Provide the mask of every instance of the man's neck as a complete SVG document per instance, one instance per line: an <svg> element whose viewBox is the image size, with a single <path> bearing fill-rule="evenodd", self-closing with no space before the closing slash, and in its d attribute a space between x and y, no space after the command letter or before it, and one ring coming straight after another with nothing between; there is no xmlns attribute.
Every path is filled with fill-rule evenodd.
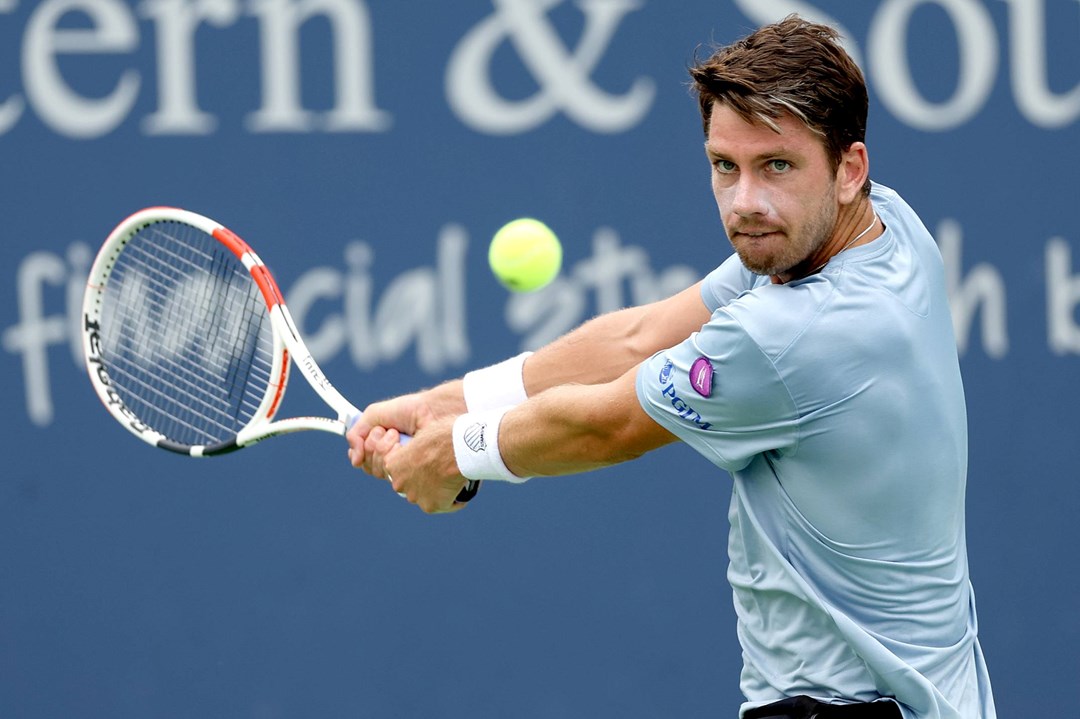
<svg viewBox="0 0 1080 719"><path fill-rule="evenodd" d="M882 227L868 197L861 197L858 201L841 209L838 215L835 227L828 240L804 261L784 272L771 276L772 284L783 284L815 274L823 268L834 256L847 249L869 243L882 234Z"/></svg>

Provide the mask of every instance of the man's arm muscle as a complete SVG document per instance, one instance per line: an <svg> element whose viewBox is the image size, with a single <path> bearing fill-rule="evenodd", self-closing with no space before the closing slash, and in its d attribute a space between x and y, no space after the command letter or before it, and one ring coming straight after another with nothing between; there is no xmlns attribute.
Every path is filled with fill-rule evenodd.
<svg viewBox="0 0 1080 719"><path fill-rule="evenodd" d="M525 362L524 379L528 396L532 397L552 387L568 383L595 384L613 381L659 350L676 345L701 328L710 319L710 313L701 296L701 281L669 298L648 304L616 311L596 317L539 350Z"/></svg>
<svg viewBox="0 0 1080 719"><path fill-rule="evenodd" d="M518 476L560 475L581 472L627 461L678 439L647 415L638 402L635 384L637 370L635 366L613 382L594 385L563 385L550 389L511 410L503 417L499 432L500 452L507 467Z"/></svg>

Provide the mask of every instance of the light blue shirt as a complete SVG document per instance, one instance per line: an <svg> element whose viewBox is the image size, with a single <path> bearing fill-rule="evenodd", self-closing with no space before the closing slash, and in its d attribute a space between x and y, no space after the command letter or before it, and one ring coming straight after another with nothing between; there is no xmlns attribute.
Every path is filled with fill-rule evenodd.
<svg viewBox="0 0 1080 719"><path fill-rule="evenodd" d="M871 201L886 230L875 241L839 253L818 274L780 286L747 271L735 254L705 279L701 296L714 315L697 334L644 362L637 376L637 396L649 415L734 478L730 508L729 569L744 663L740 681L747 708L803 693L824 701L870 701L886 696L899 702L907 719L994 719L996 715L989 680L978 641L975 603L968 573L964 512L967 463L967 432L965 403L940 254L930 234L913 211L893 190L874 184Z"/></svg>

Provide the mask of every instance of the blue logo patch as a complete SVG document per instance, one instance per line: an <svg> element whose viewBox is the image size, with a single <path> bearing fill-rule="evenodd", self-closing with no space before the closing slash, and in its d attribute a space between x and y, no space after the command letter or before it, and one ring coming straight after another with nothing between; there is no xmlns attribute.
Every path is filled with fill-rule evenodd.
<svg viewBox="0 0 1080 719"><path fill-rule="evenodd" d="M659 373L659 382L661 385L665 385L669 383L673 369L673 362L669 359L665 361L665 362Z"/></svg>

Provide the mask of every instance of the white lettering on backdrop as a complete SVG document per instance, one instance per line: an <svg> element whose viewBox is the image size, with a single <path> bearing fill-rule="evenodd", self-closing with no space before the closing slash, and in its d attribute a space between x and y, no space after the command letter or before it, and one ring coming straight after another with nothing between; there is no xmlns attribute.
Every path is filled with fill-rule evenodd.
<svg viewBox="0 0 1080 719"><path fill-rule="evenodd" d="M458 224L448 224L439 232L434 265L414 268L388 279L376 295L376 254L370 244L355 240L344 245L344 267L312 267L301 274L285 294L292 313L318 362L329 362L345 351L355 368L366 371L397 360L414 348L417 365L430 376L467 366L472 353L466 320L472 311L490 323L499 315L495 308L469 309L466 277L467 231ZM701 276L698 270L680 264L654 270L644 247L622 244L616 230L602 226L593 233L592 254L570 266L548 287L536 293L507 295L503 311L506 327L520 338L519 349L535 349L570 330L592 315L658 300L689 286ZM6 352L21 356L27 415L34 424L45 427L53 421L54 407L51 390L50 347L66 345L74 367L82 371L80 322L81 302L91 258L90 248L84 243L72 243L64 256L42 250L30 253L18 264L15 279L17 323L0 332L0 344ZM960 355L979 350L992 359L1003 360L1009 352L1006 282L998 269L984 261L964 268L962 227L956 219L944 218L936 228ZM1044 251L1047 346L1054 355L1080 355L1080 268L1074 267L1072 244L1057 235L1046 241ZM312 316L320 317L317 325L309 323Z"/></svg>
<svg viewBox="0 0 1080 719"><path fill-rule="evenodd" d="M446 91L450 106L463 121L475 130L492 134L515 134L529 131L544 123L560 109L586 129L602 133L622 132L638 124L650 109L655 93L652 79L637 77L629 91L619 97L609 95L593 85L589 77L614 37L618 24L625 15L641 5L635 0L579 0L578 4L585 15L584 33L573 53L568 52L546 18L546 13L562 0L494 0L497 12L478 24L456 47L447 64ZM491 76L496 49L509 40L540 87L533 96L519 100L507 100L499 95Z"/></svg>
<svg viewBox="0 0 1080 719"><path fill-rule="evenodd" d="M377 258L373 246L357 239L344 245L344 268L325 266L310 268L299 276L285 294L292 315L314 356L322 364L346 352L354 367L365 371L399 360L413 348L417 365L427 376L466 366L471 354L466 321L469 312L466 276L467 232L461 225L447 224L439 231L434 265L412 268L388 279L376 294ZM654 273L644 248L621 245L616 232L604 227L594 233L593 254L564 269L563 277L535 294L508 296L504 315L511 331L522 336L522 346L534 347L575 327L592 314L660 299L692 284L700 276L688 266L671 266ZM49 360L51 347L67 344L76 370L83 371L80 323L82 298L91 259L91 249L82 242L71 244L65 257L44 250L28 254L18 265L15 278L17 323L0 332L0 344L6 352L21 356L27 416L39 427L51 424L55 413ZM499 322L498 308L472 308L473 315L489 326ZM140 322L138 314L125 321Z"/></svg>
<svg viewBox="0 0 1080 719"><path fill-rule="evenodd" d="M123 0L40 0L31 10L11 52L18 64L0 94L0 135L13 132L27 112L35 113L52 132L75 139L94 139L115 131L129 119L144 88L144 75L155 70L137 64L150 61L156 67L156 109L141 120L140 130L149 136L213 134L220 121L212 109L199 107L197 78L210 76L200 64L196 34L214 28L213 42L229 42L227 32L250 33L244 22L254 22L259 48L255 76L238 78L261 87L261 106L246 115L242 125L251 133L386 132L392 125L392 113L376 105L375 41L378 33L365 0L142 0L133 7ZM996 27L987 0L883 0L875 7L863 48L843 23L806 0L732 0L751 22L768 23L793 12L837 26L849 51L865 70L872 89L890 114L914 129L934 132L952 130L969 122L986 109L999 76L1006 71L1017 112L1036 128L1055 129L1073 125L1080 116L1080 77L1057 79L1055 85L1071 83L1065 91L1051 88L1051 50L1047 34L1049 3L1067 0L1008 0L1004 27ZM638 68L627 68L629 89L619 95L596 86L591 75L612 47L627 15L644 7L642 0L575 0L585 23L575 47L567 48L547 15L567 0L493 0L493 10L456 41L446 60L446 101L465 124L479 132L500 135L531 132L560 112L589 132L621 133L636 127L652 108L656 83ZM937 7L956 37L956 60L954 89L948 98L930 101L921 92L907 55L911 39L921 30L912 17L923 7ZM332 55L333 107L322 113L302 105L304 72L300 33L314 21L324 27ZM511 100L498 93L491 70L495 52L508 42L538 86L533 96ZM87 97L71 84L62 69L76 59L100 56L120 60L101 64L103 94ZM20 6L19 0L0 0L0 22L8 22ZM731 29L704 27L703 34L730 34ZM152 61L136 51L147 44L153 46ZM84 18L79 27L64 22L72 14ZM139 24L139 18L149 19L149 31Z"/></svg>

